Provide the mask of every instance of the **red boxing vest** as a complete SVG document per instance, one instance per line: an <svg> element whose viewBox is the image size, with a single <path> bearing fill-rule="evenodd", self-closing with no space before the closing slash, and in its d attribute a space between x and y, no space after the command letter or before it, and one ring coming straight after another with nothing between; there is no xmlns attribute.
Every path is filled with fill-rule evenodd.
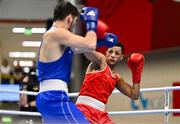
<svg viewBox="0 0 180 124"><path fill-rule="evenodd" d="M111 94L114 89L114 88L116 84L119 79L119 76L117 74L112 76L111 71L109 66L107 65L104 70L96 72L88 73L85 76L85 78L80 91L79 96L88 96L96 99L104 103L105 105L107 102L108 98Z"/></svg>

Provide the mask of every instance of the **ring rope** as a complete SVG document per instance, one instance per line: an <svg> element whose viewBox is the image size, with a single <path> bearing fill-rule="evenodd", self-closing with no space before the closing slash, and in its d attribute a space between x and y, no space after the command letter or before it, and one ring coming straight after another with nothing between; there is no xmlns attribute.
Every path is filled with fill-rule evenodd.
<svg viewBox="0 0 180 124"><path fill-rule="evenodd" d="M170 109L170 93L168 92L175 90L180 90L180 86L174 86L172 87L166 87L152 88L148 88L140 89L140 92L151 92L164 91L165 93L165 105L164 109L154 110L147 110L131 111L121 111L107 112L111 115L132 115L137 114L135 115L150 114L160 114L164 113L164 118L165 116L164 123L164 124L168 124L169 120L169 113L175 113L173 112L180 113L180 109ZM0 114L8 114L19 115L36 116L41 116L40 113L36 112L30 112L16 111L4 110L0 110ZM38 93L39 92L22 91L6 90L0 89L0 92L4 92L17 93L21 94L34 95L36 96ZM69 97L75 97L80 93L76 92L78 93L68 93ZM113 94L119 93L119 91L114 89Z"/></svg>
<svg viewBox="0 0 180 124"><path fill-rule="evenodd" d="M144 88L140 89L140 92L150 92L165 91L180 90L180 86L174 86L170 87L165 87L151 88ZM38 93L38 92L24 91L20 91L10 90L6 90L0 89L0 92L3 92L16 93L30 95L34 95L35 97ZM74 93L70 93L68 94L70 98L71 97L77 97L79 93L80 92L76 92ZM113 94L120 93L118 90L114 90L113 93Z"/></svg>
<svg viewBox="0 0 180 124"><path fill-rule="evenodd" d="M175 113L180 113L180 109L167 109L169 110L162 109L158 109L156 110L146 110L130 111L111 111L107 113L110 115L132 115L136 114L137 115L152 114L159 114L172 113L177 112ZM18 111L4 110L0 110L0 114L15 115L19 115L34 116L40 116L42 115L38 112L32 112Z"/></svg>

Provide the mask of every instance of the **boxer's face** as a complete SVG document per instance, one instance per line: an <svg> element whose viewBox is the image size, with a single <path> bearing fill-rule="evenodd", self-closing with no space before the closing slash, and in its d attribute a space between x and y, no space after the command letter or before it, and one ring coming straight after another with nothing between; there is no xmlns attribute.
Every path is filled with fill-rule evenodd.
<svg viewBox="0 0 180 124"><path fill-rule="evenodd" d="M123 57L122 48L118 46L113 46L115 47L109 48L106 52L106 56L107 62L109 65L113 65L113 66L118 64L121 59L122 61Z"/></svg>

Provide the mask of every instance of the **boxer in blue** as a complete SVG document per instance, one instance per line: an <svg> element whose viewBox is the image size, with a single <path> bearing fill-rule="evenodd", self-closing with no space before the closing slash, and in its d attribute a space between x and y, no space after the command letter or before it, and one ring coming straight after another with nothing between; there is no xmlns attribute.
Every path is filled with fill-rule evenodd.
<svg viewBox="0 0 180 124"><path fill-rule="evenodd" d="M80 36L73 33L72 31L76 22L78 15L77 8L68 2L59 2L55 8L54 13L53 25L43 36L42 42L39 51L37 66L37 76L40 83L40 90L36 100L37 109L42 114L43 122L47 124L52 123L52 124L56 123L61 124L61 123L65 124L70 123L89 123L82 113L77 108L70 100L68 96L68 90L67 86L70 82L71 68L72 60L74 52L73 50L77 50L78 53L91 52L95 50L97 40L96 31L98 15L98 9L91 7L84 7L82 12L80 14L81 19L86 25L87 32L85 37Z"/></svg>

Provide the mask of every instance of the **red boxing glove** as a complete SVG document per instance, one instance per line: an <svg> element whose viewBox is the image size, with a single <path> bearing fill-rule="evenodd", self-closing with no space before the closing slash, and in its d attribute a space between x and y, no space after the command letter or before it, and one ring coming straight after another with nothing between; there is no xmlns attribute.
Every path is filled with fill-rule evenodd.
<svg viewBox="0 0 180 124"><path fill-rule="evenodd" d="M139 53L134 53L128 58L127 63L132 72L132 77L133 83L140 83L141 79L141 75L143 68L145 59L143 55Z"/></svg>
<svg viewBox="0 0 180 124"><path fill-rule="evenodd" d="M104 39L106 35L107 31L108 33L109 28L107 24L100 20L98 20L97 27L97 38L100 39Z"/></svg>

